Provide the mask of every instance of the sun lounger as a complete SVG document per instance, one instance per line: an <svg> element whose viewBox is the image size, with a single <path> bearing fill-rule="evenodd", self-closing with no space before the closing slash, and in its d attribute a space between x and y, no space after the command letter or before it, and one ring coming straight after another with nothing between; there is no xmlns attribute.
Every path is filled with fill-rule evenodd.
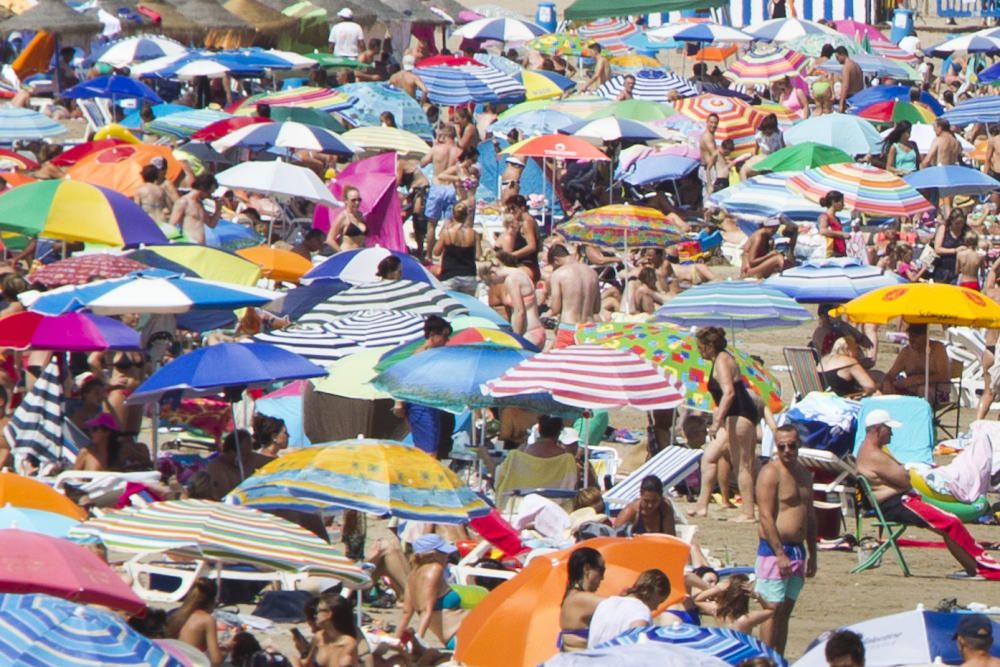
<svg viewBox="0 0 1000 667"><path fill-rule="evenodd" d="M611 509L620 509L638 498L641 480L648 475L655 475L662 480L665 491L672 489L698 468L703 452L697 449L675 446L667 446L605 493L605 499Z"/></svg>
<svg viewBox="0 0 1000 667"><path fill-rule="evenodd" d="M97 507L105 507L115 504L130 482L147 485L160 483L161 475L158 471L147 471L130 473L114 472L80 471L65 471L56 476L53 482L53 488L66 495L68 489L83 495L79 500Z"/></svg>
<svg viewBox="0 0 1000 667"><path fill-rule="evenodd" d="M839 502L835 503L825 500L818 500L813 503L820 509L829 509L840 508L844 522L848 517L854 515L854 501L856 490L854 484L856 470L853 455L842 458L831 452L823 450L807 448L800 448L798 455L799 460L813 473L821 477L830 478L829 481L814 481L813 487L814 491L822 494L826 497L835 494L839 497Z"/></svg>

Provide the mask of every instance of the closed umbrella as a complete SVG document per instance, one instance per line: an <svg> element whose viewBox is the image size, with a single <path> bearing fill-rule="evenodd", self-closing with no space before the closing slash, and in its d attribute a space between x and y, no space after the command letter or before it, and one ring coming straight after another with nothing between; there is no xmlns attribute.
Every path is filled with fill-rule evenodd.
<svg viewBox="0 0 1000 667"><path fill-rule="evenodd" d="M846 208L856 212L889 217L900 216L912 216L933 209L933 205L905 181L885 170L860 164L841 163L812 168L791 177L788 182L788 187L814 201L819 201L828 191L837 190L843 193Z"/></svg>
<svg viewBox="0 0 1000 667"><path fill-rule="evenodd" d="M798 266L783 271L766 279L762 284L766 287L776 289L801 303L836 303L849 301L870 291L884 287L906 283L905 279L895 273L863 263L855 258L842 257L817 260L809 260Z"/></svg>
<svg viewBox="0 0 1000 667"><path fill-rule="evenodd" d="M783 134L786 143L792 145L808 142L819 143L842 150L850 155L879 154L882 142L881 137L870 121L853 115L835 113L811 117L797 123Z"/></svg>

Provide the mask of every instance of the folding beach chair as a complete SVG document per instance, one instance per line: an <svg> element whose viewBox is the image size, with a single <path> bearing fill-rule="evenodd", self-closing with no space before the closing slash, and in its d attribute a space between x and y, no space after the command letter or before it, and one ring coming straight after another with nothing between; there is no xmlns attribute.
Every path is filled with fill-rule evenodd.
<svg viewBox="0 0 1000 667"><path fill-rule="evenodd" d="M816 476L829 479L826 481L814 481L813 489L827 498L831 495L839 496L839 503L826 500L817 500L813 503L817 508L824 509L840 508L845 526L848 517L855 514L855 479L856 471L854 458L850 455L842 458L830 451L808 448L801 448L798 453L799 460Z"/></svg>
<svg viewBox="0 0 1000 667"><path fill-rule="evenodd" d="M620 509L638 498L641 480L648 475L655 475L662 480L664 489L668 490L677 485L698 468L703 453L702 450L676 446L667 446L606 492L605 499L611 509Z"/></svg>
<svg viewBox="0 0 1000 667"><path fill-rule="evenodd" d="M887 521L884 516L867 479L859 474L856 478L862 501L858 506L857 519L857 535L861 534L862 511L861 506L868 506L874 512L874 523L878 531L879 545L866 560L851 570L852 574L859 573L871 568L878 566L883 555L890 547L894 549L899 564L905 577L912 576L897 541L907 528L906 524Z"/></svg>
<svg viewBox="0 0 1000 667"><path fill-rule="evenodd" d="M825 388L819 374L816 369L819 359L815 350L808 347L784 347L783 352L788 367L797 401L811 392L823 392Z"/></svg>

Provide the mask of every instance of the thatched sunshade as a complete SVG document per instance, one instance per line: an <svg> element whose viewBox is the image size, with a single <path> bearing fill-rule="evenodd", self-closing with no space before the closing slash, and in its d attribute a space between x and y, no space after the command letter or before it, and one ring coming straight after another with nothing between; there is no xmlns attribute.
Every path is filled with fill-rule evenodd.
<svg viewBox="0 0 1000 667"><path fill-rule="evenodd" d="M228 0L222 5L225 10L245 21L255 28L258 33L274 34L290 29L296 24L296 20L256 0Z"/></svg>
<svg viewBox="0 0 1000 667"><path fill-rule="evenodd" d="M95 34L102 30L102 24L94 18L77 12L70 8L60 0L39 0L35 6L20 14L12 17L0 23L0 32L7 33L26 30L35 31L44 30L62 37L83 37Z"/></svg>
<svg viewBox="0 0 1000 667"><path fill-rule="evenodd" d="M314 5L327 10L329 22L334 23L340 20L337 15L340 10L347 8L352 11L354 21L366 27L370 26L376 22L387 23L407 20L407 17L379 0L367 0L363 2L351 0L310 0Z"/></svg>

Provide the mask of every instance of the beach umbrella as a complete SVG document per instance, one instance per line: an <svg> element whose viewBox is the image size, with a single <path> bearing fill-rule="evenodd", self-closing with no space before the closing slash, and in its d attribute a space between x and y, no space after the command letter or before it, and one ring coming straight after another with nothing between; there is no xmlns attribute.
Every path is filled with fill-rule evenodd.
<svg viewBox="0 0 1000 667"><path fill-rule="evenodd" d="M185 667L186 663L172 656L164 649L129 626L126 620L113 612L86 605L77 604L46 595L8 595L0 595L0 653L10 665L70 665L82 667Z"/></svg>
<svg viewBox="0 0 1000 667"><path fill-rule="evenodd" d="M765 84L780 80L786 77L793 77L798 75L806 63L806 58L803 54L783 48L774 48L751 52L731 65L723 75L735 82L746 85Z"/></svg>
<svg viewBox="0 0 1000 667"><path fill-rule="evenodd" d="M985 34L980 31L951 38L925 50L928 55L937 56L943 56L957 52L965 52L971 54L994 54L1000 52L1000 36L992 36Z"/></svg>
<svg viewBox="0 0 1000 667"><path fill-rule="evenodd" d="M580 119L569 114L548 109L534 109L498 120L491 126L491 130L495 136L502 136L515 129L521 132L523 136L535 136L556 133L569 125L577 123Z"/></svg>
<svg viewBox="0 0 1000 667"><path fill-rule="evenodd" d="M124 195L109 189L76 181L46 180L21 186L0 195L0 229L32 236L38 235L53 239L118 246L133 246L145 243L165 243L167 238L146 212Z"/></svg>
<svg viewBox="0 0 1000 667"><path fill-rule="evenodd" d="M534 23L513 18L493 18L487 17L470 22L454 30L451 35L465 39L492 40L503 42L526 42L538 36L549 33L546 29Z"/></svg>
<svg viewBox="0 0 1000 667"><path fill-rule="evenodd" d="M866 620L843 626L838 630L850 630L860 635L865 651L865 665L872 667L889 667L897 665L928 664L960 664L962 660L954 636L958 623L965 616L961 613L946 613L917 609ZM793 667L825 667L825 646L832 632L827 632L815 639ZM990 649L990 655L1000 655L1000 623L992 621L994 643Z"/></svg>
<svg viewBox="0 0 1000 667"><path fill-rule="evenodd" d="M610 158L590 143L580 138L561 134L544 135L523 140L502 150L501 153L528 157L562 159L575 159L608 160Z"/></svg>
<svg viewBox="0 0 1000 667"><path fill-rule="evenodd" d="M524 100L535 100L548 99L560 97L567 92L576 88L577 82L557 73L544 70L534 70L522 69L513 75L514 79L524 86Z"/></svg>
<svg viewBox="0 0 1000 667"><path fill-rule="evenodd" d="M58 514L77 521L84 520L88 513L64 495L54 490L51 486L30 478L11 472L0 471L0 507L11 507L36 510Z"/></svg>
<svg viewBox="0 0 1000 667"><path fill-rule="evenodd" d="M681 240L681 234L674 223L664 214L656 209L626 204L613 204L583 212L557 227L557 231L569 242L593 244L603 247L622 249L647 247L661 247Z"/></svg>
<svg viewBox="0 0 1000 667"><path fill-rule="evenodd" d="M95 280L121 277L135 271L144 269L145 265L126 256L107 253L87 253L66 258L47 265L43 265L29 274L28 279L32 284L40 284L49 289L66 285L75 285L84 284Z"/></svg>
<svg viewBox="0 0 1000 667"><path fill-rule="evenodd" d="M40 167L39 163L21 154L9 149L0 149L0 168L5 171L9 169L33 171Z"/></svg>
<svg viewBox="0 0 1000 667"><path fill-rule="evenodd" d="M242 148L254 151L262 151L280 148L291 150L306 150L344 156L352 156L357 150L328 129L294 122L271 122L273 123L254 124L236 130L210 143L216 151L223 152L235 148Z"/></svg>
<svg viewBox="0 0 1000 667"><path fill-rule="evenodd" d="M901 317L906 322L914 324L940 324L948 326L960 326L994 328L1000 321L1000 304L974 290L941 283L908 283L900 285L884 287L867 293L850 301L837 309L834 316L843 315L856 322L876 323L883 324L897 317Z"/></svg>
<svg viewBox="0 0 1000 667"><path fill-rule="evenodd" d="M650 40L672 40L686 42L735 42L739 43L752 41L753 38L741 30L711 22L698 22L694 23L674 23L645 31Z"/></svg>
<svg viewBox="0 0 1000 667"><path fill-rule="evenodd" d="M920 81L921 75L914 68L905 62L887 58L875 54L857 53L850 58L861 68L864 73L870 76L887 77L899 80ZM820 65L818 68L836 75L842 72L842 66L835 60L828 60Z"/></svg>
<svg viewBox="0 0 1000 667"><path fill-rule="evenodd" d="M64 91L62 95L70 99L108 98L114 101L125 99L134 99L138 102L146 102L154 104L159 104L164 102L155 91L140 81L126 76L108 75L94 78L80 83Z"/></svg>
<svg viewBox="0 0 1000 667"><path fill-rule="evenodd" d="M7 143L20 140L29 141L44 139L62 135L67 131L64 125L36 111L29 109L8 107L0 109L0 141Z"/></svg>
<svg viewBox="0 0 1000 667"><path fill-rule="evenodd" d="M888 123L895 123L904 120L917 124L922 123L933 123L937 117L930 108L919 102L914 103L895 100L877 102L856 111L856 115L875 122Z"/></svg>
<svg viewBox="0 0 1000 667"><path fill-rule="evenodd" d="M850 155L871 154L879 154L882 142L881 137L870 121L848 114L833 113L810 117L797 123L784 133L785 142L790 145L808 142L819 143L842 150Z"/></svg>
<svg viewBox="0 0 1000 667"><path fill-rule="evenodd" d="M839 303L846 302L873 290L907 282L896 273L866 264L855 258L841 257L806 261L801 264L769 277L762 283L765 287L778 290L801 303Z"/></svg>
<svg viewBox="0 0 1000 667"><path fill-rule="evenodd" d="M549 108L553 110L584 118L611 105L614 101L596 94L585 93L587 94L573 94L563 99L551 101Z"/></svg>
<svg viewBox="0 0 1000 667"><path fill-rule="evenodd" d="M742 661L757 658L771 659L777 667L787 667L788 663L781 655L762 641L748 634L727 628L707 627L683 623L675 623L667 626L652 626L645 628L634 628L602 645L606 648L649 643L662 643L686 647L705 655L714 656L733 666L739 665Z"/></svg>
<svg viewBox="0 0 1000 667"><path fill-rule="evenodd" d="M809 34L784 42L785 47L813 58L819 57L824 46L828 44L835 48L844 47L852 57L864 51L859 41L853 40L844 35L837 33L824 33L820 34Z"/></svg>
<svg viewBox="0 0 1000 667"><path fill-rule="evenodd" d="M314 322L301 322L282 329L254 335L255 341L276 346L299 355L318 365L326 367L339 360L369 348L383 348L409 342L423 338L424 317L411 313L387 310L361 310L348 316L322 323Z"/></svg>
<svg viewBox="0 0 1000 667"><path fill-rule="evenodd" d="M880 41L884 42L888 41L885 35L878 29L875 26L849 18L850 19L837 20L833 21L834 28L839 32L860 43L866 36L870 41Z"/></svg>
<svg viewBox="0 0 1000 667"><path fill-rule="evenodd" d="M381 82L359 82L340 86L338 90L352 97L355 101L352 106L338 112L356 126L378 127L381 123L380 114L385 111L391 112L398 128L411 132L423 138L431 139L434 134L425 112L419 103L402 90Z"/></svg>
<svg viewBox="0 0 1000 667"><path fill-rule="evenodd" d="M616 178L621 178L626 182L632 185L644 185L680 179L696 170L700 164L699 160L682 156L667 154L649 156L638 159L627 166L620 165L615 174Z"/></svg>
<svg viewBox="0 0 1000 667"><path fill-rule="evenodd" d="M972 98L961 102L949 110L943 113L942 117L947 120L953 125L962 126L974 123L993 123L1000 122L1000 95L989 95Z"/></svg>
<svg viewBox="0 0 1000 667"><path fill-rule="evenodd" d="M298 254L288 250L279 249L264 245L238 250L235 254L260 266L263 276L274 281L296 282L313 268L312 262Z"/></svg>
<svg viewBox="0 0 1000 667"><path fill-rule="evenodd" d="M519 101L524 98L524 86L508 75L500 71L477 63L474 65L417 67L412 71L422 79L428 90L428 98L432 103L447 106L455 106L469 102L490 102Z"/></svg>
<svg viewBox="0 0 1000 667"><path fill-rule="evenodd" d="M698 93L689 82L673 72L651 69L641 69L630 75L636 79L632 94L634 99L665 102L671 93L675 92L682 97L692 97ZM623 88L626 75L616 75L599 87L596 91L598 95L610 99L616 99Z"/></svg>
<svg viewBox="0 0 1000 667"><path fill-rule="evenodd" d="M282 122L291 121L321 127L337 133L344 133L348 128L330 113L318 109L283 106L271 108L271 120L275 122ZM236 118L258 118L241 116Z"/></svg>
<svg viewBox="0 0 1000 667"><path fill-rule="evenodd" d="M378 277L376 272L379 264L390 255L400 259L401 277L406 280L427 283L439 287L439 282L422 264L407 253L389 250L379 247L368 248L343 251L334 255L317 265L304 276L303 282L330 279L337 279L353 285L359 285L376 281Z"/></svg>
<svg viewBox="0 0 1000 667"><path fill-rule="evenodd" d="M893 60L898 60L915 66L919 60L915 54L903 49L891 42L872 39L868 46L872 53Z"/></svg>
<svg viewBox="0 0 1000 667"><path fill-rule="evenodd" d="M629 351L659 366L669 375L679 380L684 390L685 405L693 410L712 411L716 406L707 385L711 372L711 364L700 355L695 337L689 332L669 324L645 323L602 323L578 326L576 337L577 343L592 343L615 349ZM747 354L729 347L744 382L774 413L782 411L781 383L773 374Z"/></svg>
<svg viewBox="0 0 1000 667"><path fill-rule="evenodd" d="M131 313L182 313L194 310L230 310L247 306L277 307L284 294L254 287L217 283L199 279L185 277L162 270L150 269L120 278L100 281L78 286L66 286L45 292L25 302L30 309L45 314L54 315L86 309L97 314L116 315Z"/></svg>
<svg viewBox="0 0 1000 667"><path fill-rule="evenodd" d="M333 550L330 544L285 518L246 507L236 506L208 500L187 499L156 502L143 506L120 509L89 520L70 532L75 539L99 539L109 550L131 554L140 554L165 552L208 559L216 562L249 564L263 569L286 572L308 572L312 575L332 577L354 584L367 583L369 578L360 567Z"/></svg>
<svg viewBox="0 0 1000 667"><path fill-rule="evenodd" d="M677 112L672 105L639 99L616 101L610 105L587 116L585 120L595 120L608 117L612 117L640 122L649 122L670 117Z"/></svg>
<svg viewBox="0 0 1000 667"><path fill-rule="evenodd" d="M755 281L725 281L698 285L685 291L659 308L654 315L654 322L667 322L683 326L755 329L797 326L813 319L813 315L793 300L778 290L766 287Z"/></svg>
<svg viewBox="0 0 1000 667"><path fill-rule="evenodd" d="M274 122L272 119L255 116L231 116L227 114L225 116L210 123L191 133L190 139L199 141L210 142L220 138L236 130L249 125Z"/></svg>
<svg viewBox="0 0 1000 667"><path fill-rule="evenodd" d="M577 28L577 33L585 39L597 41L603 45L607 42L614 44L622 42L627 38L641 32L640 28L627 19L618 17L607 17L589 21Z"/></svg>
<svg viewBox="0 0 1000 667"><path fill-rule="evenodd" d="M583 667L594 664L610 667L642 667L653 664L663 667L724 667L727 663L710 655L682 646L660 643L644 643L624 646L588 649L566 653L560 653L543 663L543 667Z"/></svg>
<svg viewBox="0 0 1000 667"><path fill-rule="evenodd" d="M420 158L430 153L431 148L424 139L414 133L398 128L371 126L352 129L342 134L342 138L360 149L370 152L386 152L390 151L398 153L401 158Z"/></svg>
<svg viewBox="0 0 1000 667"><path fill-rule="evenodd" d="M750 222L759 223L774 216L783 215L794 222L815 222L824 209L795 191L788 189L787 182L795 172L773 172L752 177L737 184L711 194L708 201L712 205L722 207L725 211ZM849 220L849 214L843 212L841 218Z"/></svg>
<svg viewBox="0 0 1000 667"><path fill-rule="evenodd" d="M131 198L145 182L142 177L142 169L157 159L162 160L165 166L164 171L168 180L175 180L182 174L182 168L178 159L174 157L169 146L140 143L116 145L96 150L77 161L66 173L68 179L74 180L109 189Z"/></svg>
<svg viewBox="0 0 1000 667"><path fill-rule="evenodd" d="M381 356L393 348L371 348L361 350L334 362L327 367L328 373L326 377L311 381L316 392L363 401L392 400L389 395L373 387L370 382L378 373L376 366Z"/></svg>
<svg viewBox="0 0 1000 667"><path fill-rule="evenodd" d="M304 430L304 414L303 397L311 380L298 380L290 383L261 397L255 401L254 408L260 414L283 420L288 433L290 447L308 446L312 444Z"/></svg>
<svg viewBox="0 0 1000 667"><path fill-rule="evenodd" d="M935 208L925 198L904 180L885 170L861 164L840 163L811 168L790 178L787 186L814 201L819 201L828 191L837 190L844 194L845 207L855 212L886 217L903 216L913 216Z"/></svg>
<svg viewBox="0 0 1000 667"><path fill-rule="evenodd" d="M355 285L335 295L306 314L299 321L305 323L328 323L333 319L350 315L360 310L390 311L395 310L423 316L434 315L449 317L467 314L467 310L445 292L427 283L401 279L399 280L381 280L370 283Z"/></svg>
<svg viewBox="0 0 1000 667"><path fill-rule="evenodd" d="M119 68L127 67L136 62L167 56L179 56L187 53L189 49L177 41L161 35L135 35L118 40L107 45L97 57L96 62L103 63Z"/></svg>
<svg viewBox="0 0 1000 667"><path fill-rule="evenodd" d="M255 286L261 277L260 267L249 260L222 250L196 244L147 245L129 253L128 257L148 267L203 280L246 286Z"/></svg>
<svg viewBox="0 0 1000 667"><path fill-rule="evenodd" d="M832 35L839 37L838 33L830 28L815 22L794 18L776 18L756 23L744 29L744 32L750 35L752 39L757 40L782 43L789 42L810 35L817 35L825 37Z"/></svg>
<svg viewBox="0 0 1000 667"><path fill-rule="evenodd" d="M0 532L4 545L5 566L0 572L0 593L40 593L78 602L101 605L135 614L144 609L145 604L109 565L92 552L78 544L39 533L16 529L7 529Z"/></svg>
<svg viewBox="0 0 1000 667"><path fill-rule="evenodd" d="M970 195L978 196L987 194L1000 188L1000 181L974 168L953 165L948 166L930 167L913 172L904 176L903 180L920 192L933 191L939 196Z"/></svg>
<svg viewBox="0 0 1000 667"><path fill-rule="evenodd" d="M333 295L348 288L349 284L340 280L330 279L324 279L301 285L295 289L288 292L277 314L281 317L294 321L310 310L316 305L324 301Z"/></svg>
<svg viewBox="0 0 1000 667"><path fill-rule="evenodd" d="M568 548L546 554L544 558L534 558L514 577L496 588L465 617L458 631L455 658L465 664L496 664L497 646L502 644L504 664L514 667L534 667L558 652L559 614L567 583L567 563L573 551L582 547L594 548L600 552L605 562L605 573L597 593L601 595L616 595L633 584L640 573L651 568L661 569L671 581L671 593L664 605L682 599L684 592L683 567L690 549L683 541L671 536L646 534L632 537L604 537L587 540ZM616 664L596 660L592 664ZM524 619L529 617L532 623L525 624ZM656 661L643 664L661 664Z"/></svg>
<svg viewBox="0 0 1000 667"><path fill-rule="evenodd" d="M66 538L71 528L80 525L79 521L57 513L33 509L20 508L10 505L5 505L0 510L0 529L14 529L42 534L55 538Z"/></svg>
<svg viewBox="0 0 1000 667"><path fill-rule="evenodd" d="M783 148L767 156L753 167L755 171L766 172L766 171L779 172L801 171L813 167L831 164L853 162L853 158L842 150L819 143L813 142L806 142Z"/></svg>
<svg viewBox="0 0 1000 667"><path fill-rule="evenodd" d="M593 40L580 36L567 33L553 33L537 37L526 44L526 48L536 50L544 54L562 56L593 57L596 55L589 46Z"/></svg>
<svg viewBox="0 0 1000 667"><path fill-rule="evenodd" d="M341 509L350 509L377 515L391 515L402 519L440 523L465 523L471 518L484 516L490 512L490 506L443 464L432 456L415 447L392 441L358 439L335 442L284 453L281 457L259 469L226 497L234 503L265 510L331 511Z"/></svg>
<svg viewBox="0 0 1000 667"><path fill-rule="evenodd" d="M51 316L29 311L10 314L0 318L0 346L20 350L47 350L71 352L89 352L109 350L137 350L141 348L139 332L118 320L88 313L68 313L61 315Z"/></svg>
<svg viewBox="0 0 1000 667"><path fill-rule="evenodd" d="M715 114L719 116L719 124L716 133L716 140L737 139L754 135L757 127L766 115L756 108L736 98L707 94L704 94L679 100L673 103L680 114L700 123L705 123L710 115Z"/></svg>
<svg viewBox="0 0 1000 667"><path fill-rule="evenodd" d="M615 141L645 142L652 141L661 141L666 138L664 134L641 122L611 117L607 117L594 120L581 120L561 129L560 133L597 140L605 143Z"/></svg>
<svg viewBox="0 0 1000 667"><path fill-rule="evenodd" d="M647 69L662 69L663 65L653 57L636 53L630 53L628 54L615 56L609 59L613 73L618 74L633 73L640 70Z"/></svg>
<svg viewBox="0 0 1000 667"><path fill-rule="evenodd" d="M50 161L54 166L65 167L71 166L87 155L100 149L120 145L124 145L129 143L123 140L115 138L105 138L81 143L66 149Z"/></svg>
<svg viewBox="0 0 1000 667"><path fill-rule="evenodd" d="M172 114L194 110L187 105L168 103L154 105L149 107L155 119L164 117ZM120 123L121 126L131 130L139 130L144 128L146 124L140 114L140 110L136 109L125 116Z"/></svg>
<svg viewBox="0 0 1000 667"><path fill-rule="evenodd" d="M253 115L258 104L266 104L272 107L285 106L316 109L327 112L338 111L349 108L354 103L352 98L334 89L309 86L302 86L297 88L252 96L241 102L234 112L237 116Z"/></svg>
<svg viewBox="0 0 1000 667"><path fill-rule="evenodd" d="M256 192L286 198L298 197L321 204L332 206L338 205L320 178L310 169L278 160L272 161L253 161L240 163L221 172L216 177L218 184L222 186L252 192Z"/></svg>
<svg viewBox="0 0 1000 667"><path fill-rule="evenodd" d="M865 107L877 102L895 100L910 102L911 87L900 85L883 85L866 88L847 99L851 107ZM945 111L940 102L928 92L920 90L919 102L925 104L938 116L942 115ZM986 99L981 96L968 101Z"/></svg>
<svg viewBox="0 0 1000 667"><path fill-rule="evenodd" d="M203 58L201 59L190 60L181 64L166 77L183 81L189 81L200 78L215 79L220 79L232 72L230 68L222 63L212 59Z"/></svg>

